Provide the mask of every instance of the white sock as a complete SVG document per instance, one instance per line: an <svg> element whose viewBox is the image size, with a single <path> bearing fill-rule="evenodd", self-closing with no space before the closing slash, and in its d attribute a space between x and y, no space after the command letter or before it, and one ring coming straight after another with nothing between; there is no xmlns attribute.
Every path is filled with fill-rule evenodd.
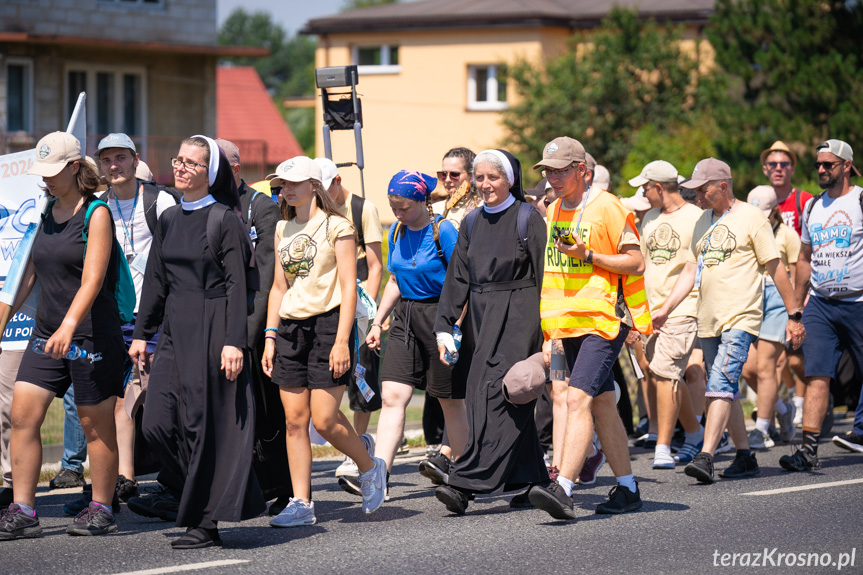
<svg viewBox="0 0 863 575"><path fill-rule="evenodd" d="M564 477L559 475L557 479L557 483L563 488L567 496L571 496L574 485L574 483Z"/></svg>
<svg viewBox="0 0 863 575"><path fill-rule="evenodd" d="M22 503L17 503L17 504L22 512L23 512L30 517L34 517L35 516L35 512L34 508L31 507Z"/></svg>
<svg viewBox="0 0 863 575"><path fill-rule="evenodd" d="M663 455L667 458L671 459L671 450L670 445L660 444L657 443L655 450L655 458L657 459Z"/></svg>
<svg viewBox="0 0 863 575"><path fill-rule="evenodd" d="M704 435L704 428L701 424L698 431L693 433L685 432L685 443L696 445L703 441Z"/></svg>
<svg viewBox="0 0 863 575"><path fill-rule="evenodd" d="M757 417L755 428L765 434L769 433L768 432L770 420L766 418Z"/></svg>
<svg viewBox="0 0 863 575"><path fill-rule="evenodd" d="M793 398L793 402L798 412L802 410L804 402L804 397L795 395Z"/></svg>
<svg viewBox="0 0 863 575"><path fill-rule="evenodd" d="M633 493L636 493L637 487L633 474L629 474L624 476L616 477L617 483L627 488Z"/></svg>
<svg viewBox="0 0 863 575"><path fill-rule="evenodd" d="M778 398L774 406L774 409L777 414L781 416L786 414L788 410L785 402L780 398Z"/></svg>

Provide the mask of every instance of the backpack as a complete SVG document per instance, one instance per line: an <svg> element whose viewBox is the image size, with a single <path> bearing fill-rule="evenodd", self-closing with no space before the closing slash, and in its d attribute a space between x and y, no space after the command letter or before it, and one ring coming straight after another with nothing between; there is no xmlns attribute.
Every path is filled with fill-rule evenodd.
<svg viewBox="0 0 863 575"><path fill-rule="evenodd" d="M123 251L115 237L112 254L116 253L116 281L114 292L121 321L128 324L134 320L134 310L137 302L137 298L134 283L128 263L125 257L121 257ZM84 225L82 232L82 236L85 245L84 252L84 260L86 257L86 251L88 239L88 231L90 219L94 210L100 206L108 207L107 203L98 198L89 203L85 214ZM49 202L46 211L43 215L43 221L52 208L56 198L52 198Z"/></svg>
<svg viewBox="0 0 863 575"><path fill-rule="evenodd" d="M538 276L539 262L535 260L528 248L528 225L531 212L536 209L526 202L521 202L519 206L517 217L517 231L519 242L522 248L531 258L531 264L538 282L542 281L541 276ZM482 207L473 210L467 214L462 222L462 227L466 228L466 238L469 243L472 230L478 219Z"/></svg>
<svg viewBox="0 0 863 575"><path fill-rule="evenodd" d="M357 234L357 245L362 248L364 255L366 246L364 239L364 235L362 223L362 213L365 201L363 197L351 194L351 210L352 222ZM357 258L357 279L361 281L367 280L369 271L367 257Z"/></svg>
<svg viewBox="0 0 863 575"><path fill-rule="evenodd" d="M821 191L820 193L809 201L806 206L806 215L805 219L801 222L802 226L808 225L808 221L815 204L815 203L819 201L826 192L827 191ZM860 205L862 211L863 209L863 192L861 192L858 198Z"/></svg>
<svg viewBox="0 0 863 575"><path fill-rule="evenodd" d="M434 241L436 248L437 255L443 264L444 269L448 270L448 262L443 251L439 238L435 238ZM397 222L397 223L390 237L394 244L403 227L402 222ZM442 216L436 214L435 221L439 223L443 220ZM390 254L388 251L388 266L390 262Z"/></svg>

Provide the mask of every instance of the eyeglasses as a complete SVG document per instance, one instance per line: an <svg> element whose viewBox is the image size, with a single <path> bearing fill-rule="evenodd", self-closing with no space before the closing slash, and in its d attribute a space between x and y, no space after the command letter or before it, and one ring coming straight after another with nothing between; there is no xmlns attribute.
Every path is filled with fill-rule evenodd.
<svg viewBox="0 0 863 575"><path fill-rule="evenodd" d="M775 162L766 162L766 166L771 170L774 170L778 168L786 169L791 165L791 161L781 161Z"/></svg>
<svg viewBox="0 0 863 575"><path fill-rule="evenodd" d="M437 176L440 181L445 181L448 175L452 180L459 179L462 173L465 173L461 171L438 171Z"/></svg>
<svg viewBox="0 0 863 575"><path fill-rule="evenodd" d="M561 169L555 169L547 168L542 171L542 176L547 179L550 177L558 177L562 176L567 172L571 170L574 164L570 164L568 167Z"/></svg>
<svg viewBox="0 0 863 575"><path fill-rule="evenodd" d="M172 158L171 161L172 166L176 169L178 169L182 166L185 170L189 171L194 172L197 167L208 168L206 165L187 160L181 160L177 158Z"/></svg>
<svg viewBox="0 0 863 575"><path fill-rule="evenodd" d="M826 172L827 171L832 170L836 165L845 162L842 160L832 162L824 161L819 162L817 160L814 164L816 171L820 168L824 168Z"/></svg>

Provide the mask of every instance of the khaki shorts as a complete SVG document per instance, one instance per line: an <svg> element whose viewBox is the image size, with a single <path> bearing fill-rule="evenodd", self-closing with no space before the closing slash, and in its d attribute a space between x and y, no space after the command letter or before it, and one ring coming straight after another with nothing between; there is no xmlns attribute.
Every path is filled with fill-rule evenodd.
<svg viewBox="0 0 863 575"><path fill-rule="evenodd" d="M649 369L657 377L674 381L682 379L697 336L697 323L695 318L686 316L669 318L662 328L650 335L645 337L644 345L645 355L649 363Z"/></svg>

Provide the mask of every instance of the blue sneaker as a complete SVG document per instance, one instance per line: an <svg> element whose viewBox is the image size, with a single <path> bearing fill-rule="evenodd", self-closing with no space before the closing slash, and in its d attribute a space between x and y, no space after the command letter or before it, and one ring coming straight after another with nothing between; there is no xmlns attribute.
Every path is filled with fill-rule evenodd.
<svg viewBox="0 0 863 575"><path fill-rule="evenodd" d="M685 443L683 445L674 457L674 460L681 463L688 463L692 461L695 456L703 449L703 440L697 444Z"/></svg>
<svg viewBox="0 0 863 575"><path fill-rule="evenodd" d="M270 521L270 525L274 527L281 528L295 527L316 524L316 519L314 512L314 502L307 503L301 499L292 497L285 509Z"/></svg>
<svg viewBox="0 0 863 575"><path fill-rule="evenodd" d="M379 508L385 500L386 494L386 475L387 471L386 464L382 459L373 456L374 467L365 473L361 473L359 477L361 486L362 496L362 509L366 514L370 514Z"/></svg>

